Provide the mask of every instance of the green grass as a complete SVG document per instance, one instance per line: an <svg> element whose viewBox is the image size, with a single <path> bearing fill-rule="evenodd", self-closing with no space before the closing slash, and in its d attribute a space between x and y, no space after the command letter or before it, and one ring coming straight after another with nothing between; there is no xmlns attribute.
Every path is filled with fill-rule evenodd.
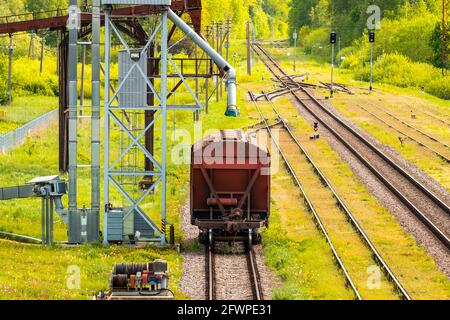
<svg viewBox="0 0 450 320"><path fill-rule="evenodd" d="M273 289L272 298L281 300L292 299L302 300L307 299L354 299L353 294L345 285L345 280L334 263L330 249L316 227L300 196L287 172L283 169L272 178L272 198L270 227L263 234L263 241L265 261L270 268L280 279L281 283ZM287 194L286 190L293 190Z"/></svg>
<svg viewBox="0 0 450 320"><path fill-rule="evenodd" d="M0 106L0 134L3 134L13 130L42 115L54 109L58 108L58 102L55 97L39 96L30 96L28 97L18 97L14 99L11 107L4 106ZM3 112L6 112L6 117L2 117Z"/></svg>
<svg viewBox="0 0 450 320"><path fill-rule="evenodd" d="M178 289L182 266L182 257L172 250L149 247L142 249L132 249L125 247L102 248L96 245L84 245L71 248L59 246L49 248L6 241L0 241L0 264L5 271L0 274L0 299L89 299L94 292L108 287L109 272L115 262L144 262L160 257L168 260L171 273L171 289L175 291L176 298L185 298ZM267 264L280 279L280 285L274 289L274 299L353 299L352 293L345 286L342 276L333 262L331 253L324 239L317 230L309 213L305 211L300 194L286 191L293 188L292 182L283 171L273 177L271 227L264 231L264 252ZM58 172L57 124L52 124L44 131L28 139L24 145L0 157L0 186L20 185L37 176L54 174ZM395 221L390 222L399 233L392 236L392 241L386 241L382 222L374 223L374 236L386 253L398 242L400 258L390 257L395 267L401 270L402 279L416 279L417 296L441 298L449 296L448 279L438 272L432 260L417 247L411 237L406 236ZM245 47L238 42L232 48L230 56L235 52L238 56L236 68L239 76L238 91L238 104L241 110L241 118L224 118L226 92L221 102L211 102L209 115L202 115L202 133L209 129L240 128L260 120L252 104L245 99L246 90L256 91L274 87L268 72L261 63L257 62L251 77L245 75ZM0 202L0 230L15 232L40 238L40 200L25 199ZM334 176L337 189L347 194L349 203L355 196L360 200L356 210L361 212L362 223L369 229L378 215L389 216L388 212L376 211L365 220L366 206L379 206L361 185L353 184L350 189L347 184L355 179L350 170L333 154L323 157L322 148L317 148L315 156L324 158L322 163L328 163L327 173ZM188 164L178 165L170 162L168 169L168 220L176 225L176 242L183 242L179 224L179 211L189 197L189 168ZM90 181L88 172L79 170L79 207L90 205ZM70 264L80 266L82 281L80 290L70 290L66 288L67 268ZM90 152L87 142L90 130L86 122L80 125L80 161L89 162ZM47 105L57 106L57 98L26 98L22 101L42 113ZM187 130L193 138L193 122L191 113L176 112L176 128ZM157 193L142 205L157 222L160 210L158 201L161 194ZM55 225L55 236L57 240L66 240L67 227L57 218ZM174 115L169 115L169 150L180 141L172 139L174 126ZM327 66L312 65L314 77L326 79ZM299 123L299 132L309 132L309 125ZM160 150L160 138L156 137L156 151ZM201 136L185 142L187 147ZM186 250L197 250L196 246L191 244ZM15 104L19 104L21 98L15 98ZM408 256L408 263L404 263L404 256ZM41 266L31 270L30 265ZM114 135L113 140L117 142L118 136ZM67 197L63 200L67 206Z"/></svg>
<svg viewBox="0 0 450 320"><path fill-rule="evenodd" d="M184 298L177 290L181 275L182 257L172 250L160 250L152 247L141 250L131 249L126 247L110 249L87 245L74 248L68 248L57 246L50 248L20 244L2 241L0 248L0 265L5 265L8 270L0 276L0 298L51 299L70 299L89 298L94 291L107 288L110 270L115 262L146 262L149 257L160 256L169 260L172 273L171 289L175 291L177 298ZM0 186L20 185L37 176L58 174L58 131L57 124L53 123L45 130L27 139L24 145L12 150L8 154L0 155ZM24 199L0 202L0 230L22 234L40 238L40 199ZM194 141L202 138L202 134L209 129L240 128L253 122L245 116L248 112L245 104L240 105L242 118L228 118L224 116L226 104L226 91L219 102L211 101L208 115L202 114L201 130L199 136L194 136L192 113L176 112L176 128L185 130L191 134L191 140L186 142L186 152L190 153L190 146ZM169 155L167 216L168 222L176 224L176 242L184 242L179 225L179 211L189 198L189 164L175 165ZM19 120L23 122L57 106L57 98L37 97L19 97L14 100L15 110ZM62 289L66 266L72 261L77 263L84 273L84 287L77 291L66 290ZM78 207L90 207L90 181L89 172L79 168L78 183ZM89 145L90 127L88 122L79 123L79 163L90 163L90 149ZM160 193L158 192L141 205L155 221L160 221ZM54 230L55 240L67 241L67 228L60 219L56 218ZM43 267L34 276L31 284L23 280L31 273L26 271L30 264L29 260L43 263ZM173 139L174 121L174 113L169 113L168 132L169 150L179 143L179 139ZM155 152L159 152L161 147L161 138L156 133L155 144ZM237 61L238 73L246 67L240 57ZM11 256L10 252L22 252L28 259L20 259L18 255ZM239 90L238 104L242 103L246 92ZM17 125L12 121L7 121L6 130L13 129ZM118 143L119 136L115 133L112 137L113 143ZM103 179L101 179L101 195L103 198ZM244 82L250 79L243 76L239 81ZM22 113L19 113L18 105L23 105ZM115 197L117 206L121 204L121 200ZM61 257L61 260L51 259L52 256ZM155 131L160 132L161 126L157 125ZM10 279L18 279L12 286ZM241 46L235 46L237 51L242 51ZM67 207L67 196L62 200ZM177 101L181 102L183 98L178 95ZM103 165L103 151L100 161ZM67 180L67 174L61 177ZM115 255L112 251L120 252Z"/></svg>
<svg viewBox="0 0 450 320"><path fill-rule="evenodd" d="M39 245L29 245L0 240L0 264L2 268L0 275L0 299L45 299L56 300L79 299L89 299L100 290L107 290L109 286L109 273L115 263L124 261L134 263L150 262L158 258L163 258L168 261L169 273L170 278L169 283L177 299L185 298L178 289L178 283L181 276L181 258L175 250L150 247L143 249L130 249L126 247L111 246L107 248L99 245L85 245L74 247L43 247ZM77 270L79 270L79 288L74 281Z"/></svg>
<svg viewBox="0 0 450 320"><path fill-rule="evenodd" d="M328 144L324 138L313 142L308 138L312 131L311 125L299 116L289 101L280 99L276 103L285 119L295 128L294 133L302 143L352 211L360 224L414 299L447 299L450 295L450 281L437 267L434 261L422 248L418 247L414 238L403 229L395 219L366 188L353 173L351 169ZM280 252L274 244L273 248L270 243L266 245L266 259L269 265L286 280L281 288L280 298L291 292L298 286L299 296L304 297L312 296L304 293L315 289L318 285L311 282L300 282L299 278L283 274L283 269L277 269L278 255L282 256L285 249L280 239ZM279 228L277 214L281 215L280 220L289 218L289 208L294 208L300 211L291 199L285 199L285 191L281 196L275 192L278 182L274 182L272 191L277 207L272 223L276 224L275 231L269 229L264 235L265 241L274 241L278 238L285 239L295 229L289 224L297 222L287 222ZM326 78L326 67L301 60L300 64L313 65L311 74L317 79ZM304 256L301 250L289 258L295 260L298 256L302 256L302 267L314 263L313 257ZM307 189L313 199L317 198L316 202L320 203L318 189L310 185ZM360 98L366 101L367 95L350 96L342 94L337 96L333 103L340 97L344 97L349 100ZM331 233L339 238L340 229L332 223L327 223ZM413 101L420 101L413 95L408 95L409 90L395 89L402 92L402 97L407 97ZM273 49L278 52L284 66L289 64L286 56L281 54L279 49ZM304 174L300 174L301 183L308 183L308 177ZM299 159L294 159L293 164L297 168ZM289 190L293 187L286 187L282 190ZM271 231L274 239L270 239ZM287 266L286 273L289 268L295 266ZM437 98L429 97L431 101ZM388 93L394 96L397 93ZM342 104L342 109L347 108ZM383 129L380 134L385 134ZM387 92L390 88L384 88ZM423 163L429 160L423 159Z"/></svg>

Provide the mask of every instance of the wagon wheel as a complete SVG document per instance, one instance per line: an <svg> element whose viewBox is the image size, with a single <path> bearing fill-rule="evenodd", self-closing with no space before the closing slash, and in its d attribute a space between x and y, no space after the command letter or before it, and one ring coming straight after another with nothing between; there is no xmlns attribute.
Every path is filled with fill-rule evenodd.
<svg viewBox="0 0 450 320"><path fill-rule="evenodd" d="M212 229L209 229L208 234L208 244L211 249L213 249L214 245L214 242L213 233Z"/></svg>
<svg viewBox="0 0 450 320"><path fill-rule="evenodd" d="M251 251L253 242L253 230L251 229L249 229L248 232L247 249L249 251Z"/></svg>

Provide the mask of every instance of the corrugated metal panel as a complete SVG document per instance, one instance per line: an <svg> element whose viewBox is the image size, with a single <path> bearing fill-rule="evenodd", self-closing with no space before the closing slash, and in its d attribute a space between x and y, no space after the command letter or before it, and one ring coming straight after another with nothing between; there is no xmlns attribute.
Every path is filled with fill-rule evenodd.
<svg viewBox="0 0 450 320"><path fill-rule="evenodd" d="M102 0L102 4L114 4L133 5L171 5L171 0Z"/></svg>
<svg viewBox="0 0 450 320"><path fill-rule="evenodd" d="M123 225L122 221L123 217L123 212L121 211L111 211L108 215L108 240L111 241L123 241Z"/></svg>
<svg viewBox="0 0 450 320"><path fill-rule="evenodd" d="M155 235L153 230L148 224L140 215L139 213L135 212L134 215L134 229L135 231L139 231L141 234L141 238L151 238Z"/></svg>
<svg viewBox="0 0 450 320"><path fill-rule="evenodd" d="M147 105L147 85L144 78L138 69L134 68L118 93L118 97L121 107L142 107ZM123 82L130 69L134 63L131 59L127 51L123 50L119 52L119 84ZM147 67L147 63L146 59L141 59L139 65L142 71L146 74Z"/></svg>

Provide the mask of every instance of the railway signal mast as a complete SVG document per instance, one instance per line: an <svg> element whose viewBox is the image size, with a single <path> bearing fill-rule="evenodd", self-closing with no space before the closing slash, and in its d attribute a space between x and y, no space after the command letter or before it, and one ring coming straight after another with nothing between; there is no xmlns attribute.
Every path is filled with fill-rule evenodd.
<svg viewBox="0 0 450 320"><path fill-rule="evenodd" d="M332 47L332 51L331 74L330 96L330 98L334 98L333 97L334 89L333 91L334 83L334 61L335 49L335 45L337 41L337 37L336 32L331 32L330 37L330 43Z"/></svg>
<svg viewBox="0 0 450 320"><path fill-rule="evenodd" d="M373 89L373 44L375 41L375 33L374 31L370 31L369 33L370 51L370 88L369 88L371 93Z"/></svg>
<svg viewBox="0 0 450 320"><path fill-rule="evenodd" d="M296 70L296 59L297 43L297 38L298 36L296 31L295 30L293 34L294 44L294 60L293 69L295 73Z"/></svg>
<svg viewBox="0 0 450 320"><path fill-rule="evenodd" d="M445 22L446 5L445 0L442 0L442 75L445 76L446 64L446 26Z"/></svg>

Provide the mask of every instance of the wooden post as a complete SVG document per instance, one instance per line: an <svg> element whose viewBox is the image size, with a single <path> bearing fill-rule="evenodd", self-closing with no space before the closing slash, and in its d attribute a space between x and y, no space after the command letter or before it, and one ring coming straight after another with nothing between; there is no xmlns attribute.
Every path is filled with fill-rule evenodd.
<svg viewBox="0 0 450 320"><path fill-rule="evenodd" d="M247 74L250 75L251 75L251 59L250 42L250 23L248 20L246 24L247 43Z"/></svg>
<svg viewBox="0 0 450 320"><path fill-rule="evenodd" d="M41 40L41 44L40 61L40 74L42 74L43 68L44 49L45 43L45 38L42 38Z"/></svg>
<svg viewBox="0 0 450 320"><path fill-rule="evenodd" d="M12 88L12 68L13 48L13 40L12 35L10 32L9 37L10 39L8 51L9 53L8 58L9 56L8 73L8 106L11 106L12 100L12 92L11 94Z"/></svg>

